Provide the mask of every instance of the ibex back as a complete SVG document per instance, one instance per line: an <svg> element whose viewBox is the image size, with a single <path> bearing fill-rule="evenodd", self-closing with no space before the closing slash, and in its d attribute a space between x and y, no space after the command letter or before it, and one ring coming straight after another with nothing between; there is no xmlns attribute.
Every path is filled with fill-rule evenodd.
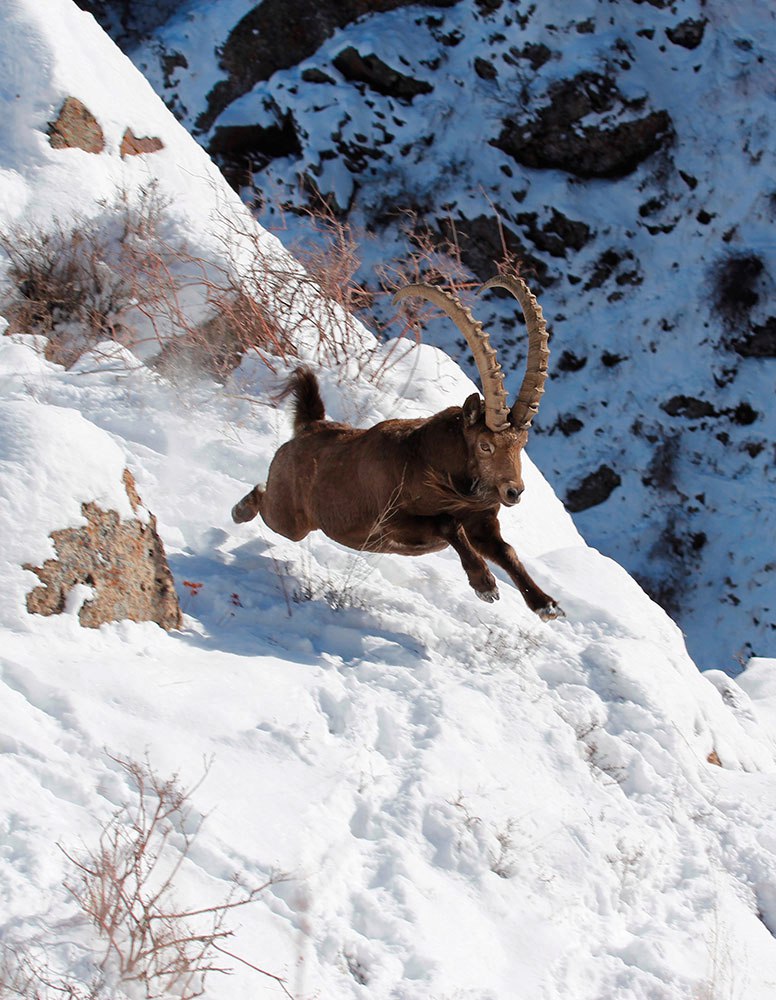
<svg viewBox="0 0 776 1000"><path fill-rule="evenodd" d="M235 522L252 520L259 512L269 528L296 542L317 528L336 541L357 550L420 556L452 545L476 594L486 602L498 599L496 581L485 562L487 558L507 572L532 610L545 620L562 616L562 610L530 577L511 546L502 539L498 518L499 507L516 505L523 491L521 456L543 387L548 357L546 329L538 303L520 278L498 276L482 287L505 286L518 298L526 317L530 345L526 374L515 406L507 409L502 373L483 328L455 298L434 285L409 285L398 293L396 300L417 294L437 304L452 318L471 346L482 379L484 399L475 393L461 406L453 406L427 418L387 420L365 430L327 420L316 377L309 369L299 367L290 379L284 394L295 397L294 437L279 449L271 462L266 487L257 486L232 508Z"/></svg>

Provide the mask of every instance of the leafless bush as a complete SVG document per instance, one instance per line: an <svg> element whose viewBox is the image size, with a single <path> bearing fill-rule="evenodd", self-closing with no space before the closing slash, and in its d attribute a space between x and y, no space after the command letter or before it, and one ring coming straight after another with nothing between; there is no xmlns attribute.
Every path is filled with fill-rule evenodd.
<svg viewBox="0 0 776 1000"><path fill-rule="evenodd" d="M318 212L310 212L307 218L308 238L293 245L291 252L279 251L277 246L247 215L244 219L231 215L220 217L225 256L229 261L229 271L239 276L240 286L267 314L283 318L285 344L293 344L310 351L319 363L336 369L348 361L363 362L374 348L364 337L354 316L369 300L369 294L355 279L360 263L358 242L349 226L339 221L324 205Z"/></svg>
<svg viewBox="0 0 776 1000"><path fill-rule="evenodd" d="M436 233L423 224L414 212L404 212L401 229L409 247L409 252L399 260L388 261L377 270L382 291L389 297L406 284L423 281L435 284L440 283L459 292L473 285L471 275L462 262L454 223L449 226L449 236L444 236Z"/></svg>
<svg viewBox="0 0 776 1000"><path fill-rule="evenodd" d="M156 367L169 377L205 372L222 380L252 351L272 370L304 349L324 365L344 371L348 361L375 381L391 363L391 352L380 351L380 363L374 366L375 343L363 335L356 317L364 320L383 340L396 331L396 344L412 329L418 340L430 308L416 301L399 314L390 303L395 290L410 282L424 280L466 291L473 282L462 262L454 224L440 236L408 214L403 227L411 251L400 261L387 262L379 271L377 289L369 291L358 278L362 252L357 234L319 197L306 212L306 235L286 253L249 216L226 210L213 218L213 236L221 241L220 250L207 260L173 238L168 205L154 182L133 192L122 191L93 218L66 224L54 219L45 227L18 226L0 231L0 250L5 252L10 289L0 305L10 324L8 332L44 334L46 358L68 367L103 341L116 341L143 357L153 356Z"/></svg>
<svg viewBox="0 0 776 1000"><path fill-rule="evenodd" d="M9 333L39 333L47 338L45 357L69 368L85 351L108 339L145 354L163 353L161 364L169 375L182 366L226 375L247 351L256 349L267 363L272 356L285 356L291 349L264 296L252 297L236 274L222 262L208 261L167 238L169 206L154 182L133 192L122 191L93 218L67 223L54 219L45 228L20 225L0 231L0 247L7 256L10 289L0 304L9 322Z"/></svg>
<svg viewBox="0 0 776 1000"><path fill-rule="evenodd" d="M470 272L463 264L454 223L449 224L447 236L434 232L421 222L415 212L404 212L401 228L409 248L408 253L401 258L388 260L377 269L380 292L373 297L370 314L364 320L384 338L395 333L395 344L399 343L411 332L416 342L420 342L423 330L439 311L423 299L410 299L399 312L392 305L393 297L398 290L408 284L422 282L442 285L462 296L475 285ZM378 376L392 363L392 352L388 352L378 372Z"/></svg>
<svg viewBox="0 0 776 1000"><path fill-rule="evenodd" d="M76 868L76 879L66 886L106 943L101 967L111 964L118 972L121 982L141 982L147 998L175 995L184 1000L203 995L207 973L229 971L219 964L218 954L226 954L221 943L234 933L223 926L229 913L254 901L276 878L248 891L237 883L224 903L201 907L179 908L174 901L174 883L192 848L200 824L191 825L190 796L195 789L180 789L176 776L162 780L148 764L113 757L135 785L137 796L136 806L122 808L102 830L97 849L79 856L63 851Z"/></svg>
<svg viewBox="0 0 776 1000"><path fill-rule="evenodd" d="M194 326L184 318L177 325L179 334L163 340L161 349L151 362L152 367L174 380L187 373L197 376L204 372L223 382L239 365L246 354L255 353L271 371L275 372L279 360L288 360L296 355L295 347L266 304L245 292L238 281L225 270L206 269L203 263L200 287L204 296L209 317Z"/></svg>
<svg viewBox="0 0 776 1000"><path fill-rule="evenodd" d="M45 946L36 947L29 944L15 941L0 944L0 1000L53 1000L63 996L71 1000L109 1000L110 995L102 976L96 971L91 983L86 984L72 981L59 975L51 969L46 958Z"/></svg>
<svg viewBox="0 0 776 1000"><path fill-rule="evenodd" d="M46 228L18 225L0 231L0 247L7 256L11 287L2 304L10 325L9 332L38 333L48 337L47 358L69 366L91 345L106 340L126 341L131 335L131 313L137 309L151 311L168 297L157 282L146 280L155 273L164 257L161 233L167 205L154 183L132 194L122 190L96 217L68 224L54 218Z"/></svg>
<svg viewBox="0 0 776 1000"><path fill-rule="evenodd" d="M189 1000L204 995L209 973L231 971L224 958L231 958L270 978L290 997L283 979L226 950L224 942L234 934L225 924L230 913L255 901L264 890L281 879L277 876L254 888L246 888L235 879L232 889L224 902L192 907L180 906L175 899L177 878L186 862L201 824L192 820L191 796L204 778L192 788L180 788L176 776L163 780L148 764L112 756L134 786L135 802L119 809L101 830L97 847L73 852L59 846L75 871L65 886L96 931L100 942L90 963L93 973L88 985L52 971L31 946L7 946L0 953L0 998L20 997L24 1000L51 1000L60 994L75 1000L107 1000L119 991L148 999L167 997Z"/></svg>

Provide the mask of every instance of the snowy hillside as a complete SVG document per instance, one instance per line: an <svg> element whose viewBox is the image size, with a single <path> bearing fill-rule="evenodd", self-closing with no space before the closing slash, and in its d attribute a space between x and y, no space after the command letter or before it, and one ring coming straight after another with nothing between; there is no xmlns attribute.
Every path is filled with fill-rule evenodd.
<svg viewBox="0 0 776 1000"><path fill-rule="evenodd" d="M499 604L477 602L452 552L416 559L355 554L316 534L295 545L255 522L237 527L229 508L265 472L276 447L292 433L288 412L269 403L282 373L249 356L225 383L190 376L165 377L114 341L95 344L68 369L46 358L43 337L17 332L0 338L0 581L0 996L134 998L157 995L165 980L121 978L117 955L130 931L120 926L109 951L68 890L99 846L101 829L132 833L129 821L143 805L127 761L191 789L188 821L176 815L155 878L171 873L175 912L205 910L228 898L235 874L247 891L268 884L249 905L227 912L221 947L203 987L210 1000L292 996L299 1000L518 1000L693 1000L722 997L773 998L776 946L776 664L761 658L734 680L719 672L700 673L688 655L679 629L617 564L588 546L536 467L527 460L525 500L501 517L504 530L537 578L566 609L566 620L542 623L503 577ZM168 234L219 264L225 216L246 222L239 202L132 66L71 0L11 0L0 10L0 207L2 227L54 217L100 218L115 194L155 182L169 199ZM30 615L24 600L36 577L23 567L51 553L50 531L79 522L81 500L126 506L115 479L125 464L158 522L186 618L178 632L126 621L86 630L76 618L87 589L73 591L62 615ZM473 385L449 357L431 346L406 347L376 379L386 349L357 331L369 354L366 369L327 367L305 340L300 356L318 367L330 416L364 425L397 413L423 415L464 399ZM48 127L70 95L84 103L105 131L103 151L52 147ZM163 149L123 159L118 143L128 125L136 136L161 137Z"/></svg>
<svg viewBox="0 0 776 1000"><path fill-rule="evenodd" d="M219 160L246 196L265 204L264 223L298 237L304 228L292 210L317 189L355 226L377 237L365 242L361 280L375 287L376 269L411 249L403 230L409 212L438 239L454 225L465 263L484 281L504 239L541 295L552 329L552 379L536 427L533 452L589 542L624 564L679 622L699 663L732 671L753 652L772 656L776 599L771 538L776 537L774 478L774 180L773 77L776 13L769 2L581 0L532 4L498 0L447 0L409 5L385 0L371 16L362 3L191 0L166 6L151 26L138 15L113 24L132 57L178 117ZM518 380L524 348L504 305L491 323L502 355ZM437 345L458 352L449 331L439 325L426 334ZM121 4L83 2L104 15Z"/></svg>

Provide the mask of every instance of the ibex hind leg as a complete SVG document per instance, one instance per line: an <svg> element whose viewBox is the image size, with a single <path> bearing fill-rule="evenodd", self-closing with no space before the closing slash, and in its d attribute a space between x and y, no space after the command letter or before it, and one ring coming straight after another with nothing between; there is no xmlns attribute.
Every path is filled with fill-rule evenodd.
<svg viewBox="0 0 776 1000"><path fill-rule="evenodd" d="M257 485L239 501L234 505L231 511L232 520L236 523L243 523L254 519L260 511L264 490L263 486Z"/></svg>

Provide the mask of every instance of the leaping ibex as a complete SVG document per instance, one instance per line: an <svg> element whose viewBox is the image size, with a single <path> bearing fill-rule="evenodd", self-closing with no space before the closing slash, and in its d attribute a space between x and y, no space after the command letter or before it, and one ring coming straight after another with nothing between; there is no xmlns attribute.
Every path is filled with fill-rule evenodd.
<svg viewBox="0 0 776 1000"><path fill-rule="evenodd" d="M412 283L395 294L394 303L416 295L440 307L457 326L471 348L480 376L484 399L475 392L461 406L453 406L427 418L386 420L366 430L327 420L316 377L308 368L296 369L283 395L293 394L295 402L294 438L280 447L271 462L266 487L257 486L231 509L237 523L253 519L259 512L269 528L296 542L317 528L336 541L357 550L420 556L452 546L459 556L470 584L479 598L491 603L499 597L495 578L486 565L485 558L504 569L521 592L528 606L544 620L563 616L561 608L532 580L511 546L502 539L498 518L499 505L516 505L522 493L521 454L545 384L548 356L546 325L539 304L521 278L498 275L484 284L481 290L502 286L516 297L525 315L529 344L526 372L516 402L508 409L503 374L486 332L457 298L436 286Z"/></svg>

